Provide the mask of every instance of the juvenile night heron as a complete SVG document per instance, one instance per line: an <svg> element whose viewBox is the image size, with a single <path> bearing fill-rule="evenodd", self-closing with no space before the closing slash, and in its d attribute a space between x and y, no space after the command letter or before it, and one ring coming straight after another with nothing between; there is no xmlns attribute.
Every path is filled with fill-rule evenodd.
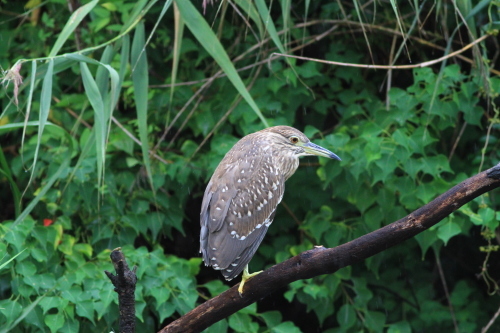
<svg viewBox="0 0 500 333"><path fill-rule="evenodd" d="M282 199L284 192L284 183L298 168L300 156L317 155L339 160L338 156L328 150L313 143L299 130L286 126L276 126L259 131L246 136L236 143L219 164L205 190L200 216L201 220L200 248L205 264L221 271L226 280L231 280L244 270L239 289L241 295L246 280L260 272L248 274L248 264L258 248L274 218L276 208Z"/></svg>

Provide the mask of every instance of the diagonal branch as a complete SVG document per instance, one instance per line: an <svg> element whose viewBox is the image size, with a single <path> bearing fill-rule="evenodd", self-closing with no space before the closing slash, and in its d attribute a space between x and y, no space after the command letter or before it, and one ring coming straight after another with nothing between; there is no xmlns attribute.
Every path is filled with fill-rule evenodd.
<svg viewBox="0 0 500 333"><path fill-rule="evenodd" d="M237 285L216 297L207 301L162 329L160 333L175 332L199 332L220 320L255 302L279 288L299 279L305 279L324 274L331 274L344 267L357 263L415 236L434 225L463 205L484 193L500 187L500 163L494 167L470 178L452 188L429 203L401 219L382 228L344 244L333 248L316 247L270 268L246 282L244 294L241 298L237 290Z"/></svg>

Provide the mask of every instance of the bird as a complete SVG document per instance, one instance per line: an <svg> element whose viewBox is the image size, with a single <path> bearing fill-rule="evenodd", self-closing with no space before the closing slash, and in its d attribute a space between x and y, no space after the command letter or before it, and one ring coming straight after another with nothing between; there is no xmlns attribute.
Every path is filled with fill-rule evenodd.
<svg viewBox="0 0 500 333"><path fill-rule="evenodd" d="M256 132L243 137L228 151L215 170L205 190L200 213L200 249L205 265L221 271L225 279L230 281L244 271L238 290L241 296L245 282L262 271L249 274L248 264L254 255L273 221L278 204L282 201L285 188L285 181L294 174L299 165L299 157L316 155L332 159L341 160L336 154L311 142L301 131L289 126L274 126Z"/></svg>

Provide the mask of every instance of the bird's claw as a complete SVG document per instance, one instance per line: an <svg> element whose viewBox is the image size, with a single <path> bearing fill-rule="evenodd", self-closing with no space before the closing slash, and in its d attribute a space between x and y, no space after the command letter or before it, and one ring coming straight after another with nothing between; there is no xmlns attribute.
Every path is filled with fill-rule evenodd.
<svg viewBox="0 0 500 333"><path fill-rule="evenodd" d="M248 271L247 267L243 272L242 279L238 288L239 295L242 297L243 291L243 289L245 282L256 275L262 273L260 272L264 272L262 270L260 271L249 274Z"/></svg>

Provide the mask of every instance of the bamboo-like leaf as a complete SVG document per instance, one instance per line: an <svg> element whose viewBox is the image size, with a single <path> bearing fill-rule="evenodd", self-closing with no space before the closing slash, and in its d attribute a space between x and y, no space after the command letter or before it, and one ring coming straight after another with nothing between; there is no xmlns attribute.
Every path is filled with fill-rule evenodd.
<svg viewBox="0 0 500 333"><path fill-rule="evenodd" d="M24 249L9 259L9 260L4 263L0 265L0 270L2 269L11 262L17 257L23 253L26 249L26 248Z"/></svg>
<svg viewBox="0 0 500 333"><path fill-rule="evenodd" d="M121 52L120 61L119 78L118 83L118 87L121 88L127 68L129 62L130 46L130 39L129 35L127 35L122 38ZM113 99L113 110L116 105L118 101L119 95L120 94L116 94Z"/></svg>
<svg viewBox="0 0 500 333"><path fill-rule="evenodd" d="M47 121L50 110L52 94L53 72L54 63L52 59L48 61L48 66L43 80L42 89L40 99L40 106L38 128L38 136L37 143L35 148L34 157L33 163L31 167L31 174L27 185L25 191L30 185L36 172L36 168L37 160L43 132Z"/></svg>
<svg viewBox="0 0 500 333"><path fill-rule="evenodd" d="M83 19L97 4L100 0L92 0L92 1L84 5L79 8L73 13L63 29L60 33L55 43L48 56L48 57L52 57L56 56L59 51L68 38L73 32Z"/></svg>
<svg viewBox="0 0 500 333"><path fill-rule="evenodd" d="M171 81L172 87L170 91L170 105L172 105L173 97L175 91L174 86L176 79L182 42L184 27L184 22L176 5L174 5L174 10L175 32L174 38L173 57L172 72L171 77Z"/></svg>
<svg viewBox="0 0 500 333"><path fill-rule="evenodd" d="M153 184L150 159L149 154L148 131L147 126L148 98L148 78L147 59L145 49L145 34L144 25L142 22L137 25L132 45L131 54L131 61L133 70L132 75L134 91L134 97L136 106L137 118L139 133L139 138L141 142L141 147L143 155L143 160L151 186L153 189Z"/></svg>
<svg viewBox="0 0 500 333"><path fill-rule="evenodd" d="M291 12L291 1L289 0L281 0L280 2L282 9L282 14L284 31L283 40L285 41L285 45L290 42L290 34L288 28L292 25Z"/></svg>
<svg viewBox="0 0 500 333"><path fill-rule="evenodd" d="M280 39L272 18L271 18L269 10L264 0L255 0L255 4L263 22L264 22L265 29L269 34L274 43L281 53L286 54L285 49Z"/></svg>
<svg viewBox="0 0 500 333"><path fill-rule="evenodd" d="M234 2L248 15L256 25L259 31L259 35L261 39L263 39L265 35L265 30L261 19L257 10L252 2L247 0L235 0Z"/></svg>
<svg viewBox="0 0 500 333"><path fill-rule="evenodd" d="M88 68L87 64L84 62L80 62L80 66L83 83L87 97L94 110L94 125L93 129L96 136L96 155L97 157L98 185L100 189L103 180L106 144L106 126L104 106L102 96L94 79Z"/></svg>
<svg viewBox="0 0 500 333"><path fill-rule="evenodd" d="M98 66L96 74L96 78L95 80L99 91L100 91L103 98L106 101L108 93L109 81L109 73L107 69L103 66ZM111 45L107 45L101 57L100 62L102 64L109 64L112 60L115 54L114 49Z"/></svg>
<svg viewBox="0 0 500 333"><path fill-rule="evenodd" d="M121 79L117 71L109 65L80 54L68 54L64 57L83 63L87 63L97 65L106 70L107 70L107 74L100 77L101 82L101 86L98 85L96 80L97 89L100 93L104 111L102 120L104 125L107 129L104 133L104 139L106 143L109 134L109 130L111 122L112 113L117 103L121 86L121 82L123 81L123 73ZM109 77L111 84L110 95L107 91L108 84L107 81ZM126 49L128 53L128 37L127 39ZM128 61L128 55L125 60Z"/></svg>
<svg viewBox="0 0 500 333"><path fill-rule="evenodd" d="M266 119L262 114L255 102L249 93L226 52L206 21L190 1L180 0L176 0L176 3L186 24L195 37L199 42L218 64L227 76L230 81L254 111L261 120L265 127L269 126Z"/></svg>
<svg viewBox="0 0 500 333"><path fill-rule="evenodd" d="M370 55L372 62L374 58L372 52L368 37L367 38L366 30L363 23L362 18L362 14L361 10L359 6L358 0L354 0L351 2L353 2L362 30ZM398 22L399 22L398 12L395 8L395 12ZM404 37L404 32L402 29L402 33ZM394 0L391 0L391 5L393 1Z"/></svg>
<svg viewBox="0 0 500 333"><path fill-rule="evenodd" d="M32 99L34 90L36 86L37 85L35 81L37 70L37 64L35 60L34 60L30 63L32 63L32 69L30 79L30 89L28 93L27 107L26 108L25 123L27 123L28 122L31 111ZM23 131L21 139L21 151L24 151L24 139L26 135L26 125L23 129Z"/></svg>
<svg viewBox="0 0 500 333"><path fill-rule="evenodd" d="M137 1L133 10L128 19L123 26L120 32L120 34L125 33L129 28L134 26L136 24L136 20L142 17L144 7L146 6L149 0L141 0ZM157 1L151 1L154 3Z"/></svg>
<svg viewBox="0 0 500 333"><path fill-rule="evenodd" d="M390 3L395 15L398 25L399 28L403 37L405 36L405 33L401 19L399 15L399 12L397 8L397 4L395 0L390 0ZM358 11L358 15L359 17L359 13ZM358 0L354 0L356 1ZM362 23L361 21L360 23ZM364 32L364 29L363 30ZM366 36L365 37L366 39Z"/></svg>

